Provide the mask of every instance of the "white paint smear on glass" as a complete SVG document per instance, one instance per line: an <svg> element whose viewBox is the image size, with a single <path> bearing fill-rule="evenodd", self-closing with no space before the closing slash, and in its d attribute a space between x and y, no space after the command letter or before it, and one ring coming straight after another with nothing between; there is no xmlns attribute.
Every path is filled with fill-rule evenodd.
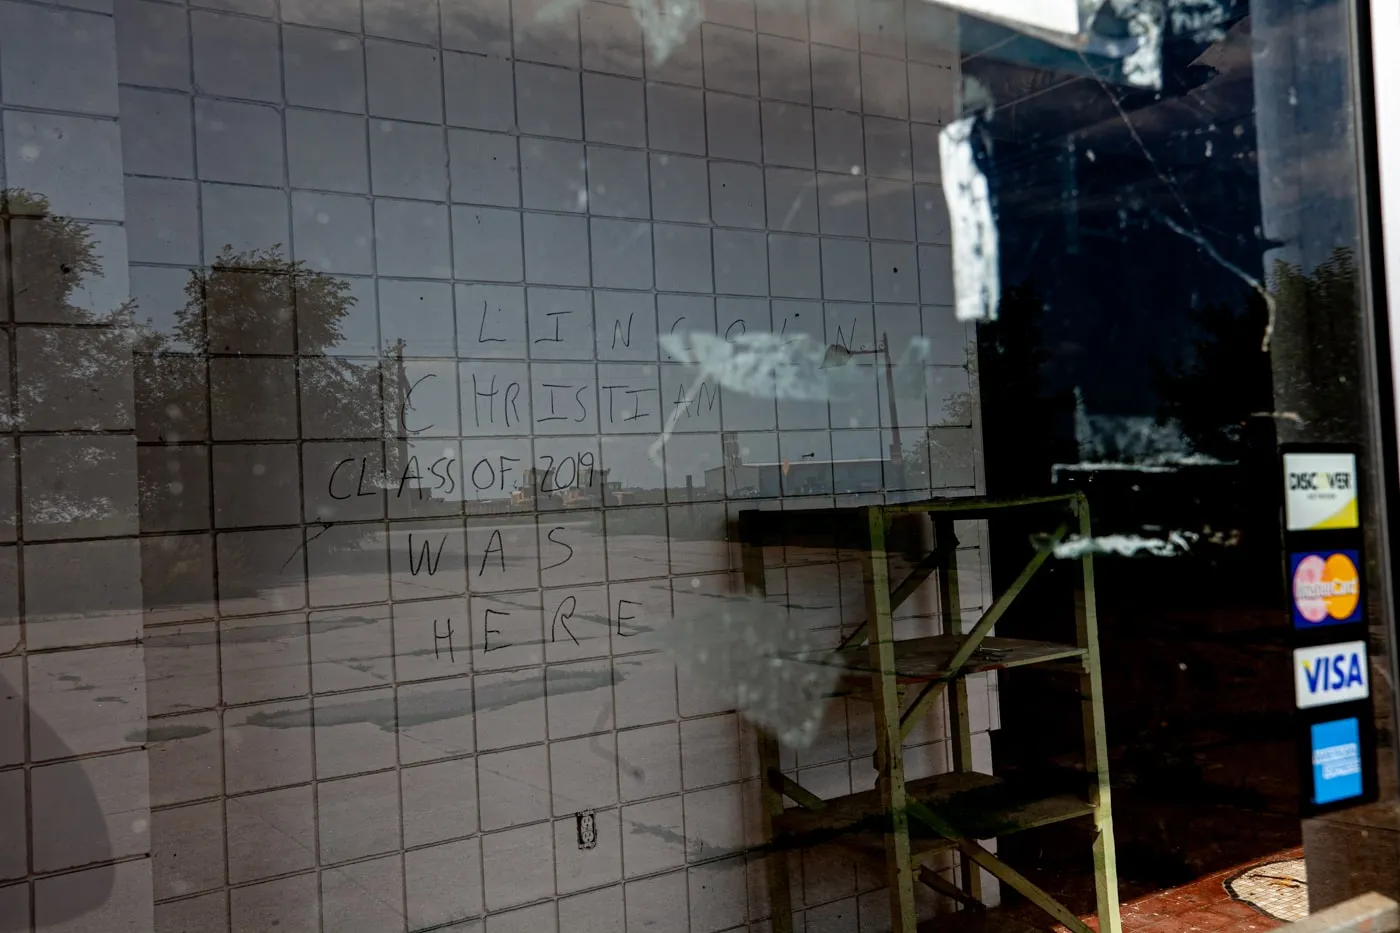
<svg viewBox="0 0 1400 933"><path fill-rule="evenodd" d="M949 213L952 251L956 318L960 321L990 321L996 318L1000 295L998 241L987 179L978 164L972 142L977 116L968 116L947 125L940 133L941 176Z"/></svg>

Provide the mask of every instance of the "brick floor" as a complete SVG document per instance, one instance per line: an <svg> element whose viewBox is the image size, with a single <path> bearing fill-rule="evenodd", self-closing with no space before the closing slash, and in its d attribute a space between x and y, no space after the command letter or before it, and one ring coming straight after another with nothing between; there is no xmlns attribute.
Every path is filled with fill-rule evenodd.
<svg viewBox="0 0 1400 933"><path fill-rule="evenodd" d="M1252 861L1202 878L1181 887L1148 895L1122 906L1122 933L1262 933L1282 927L1285 923L1265 914L1248 904L1235 900L1226 890L1225 881L1258 864L1302 857L1302 848L1297 848ZM1086 924L1097 930L1097 917L1085 917ZM1068 933L1063 926L1055 926L1054 933Z"/></svg>

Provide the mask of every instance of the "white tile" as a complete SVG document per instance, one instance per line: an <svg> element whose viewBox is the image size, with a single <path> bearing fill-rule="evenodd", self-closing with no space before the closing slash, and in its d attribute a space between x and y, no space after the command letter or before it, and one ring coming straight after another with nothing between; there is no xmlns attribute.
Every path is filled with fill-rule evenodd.
<svg viewBox="0 0 1400 933"><path fill-rule="evenodd" d="M550 817L550 754L543 744L505 751L480 755L477 759L481 828L488 832L538 821Z"/></svg>
<svg viewBox="0 0 1400 933"><path fill-rule="evenodd" d="M227 528L272 524L284 525L296 522L302 512L296 472L296 448L294 444L238 444L215 447L212 460L216 527Z"/></svg>
<svg viewBox="0 0 1400 933"><path fill-rule="evenodd" d="M588 185L587 201L589 211L596 215L647 218L650 214L647 156L644 152L604 147L590 146L587 153L587 167Z"/></svg>
<svg viewBox="0 0 1400 933"><path fill-rule="evenodd" d="M213 933L227 933L229 926L228 898L222 890L184 899L165 902L155 907L153 920L155 933L179 933L186 930L207 930Z"/></svg>
<svg viewBox="0 0 1400 933"><path fill-rule="evenodd" d="M465 358L489 358L520 359L527 356L528 339L526 330L524 289L515 286L457 285L455 295L457 326L458 356ZM473 410L468 402L472 384L467 378L470 368L464 365L460 381L463 393L463 417L464 433L476 433L466 428L473 423L468 412ZM499 411L506 401L504 396L488 397L494 399ZM482 391L490 391L490 387L482 387ZM521 411L517 401L516 412ZM528 411L524 417L528 421Z"/></svg>
<svg viewBox="0 0 1400 933"><path fill-rule="evenodd" d="M321 779L392 767L396 760L394 731L396 720L394 692L388 688L384 689L314 698L316 776Z"/></svg>
<svg viewBox="0 0 1400 933"><path fill-rule="evenodd" d="M652 154L650 158L652 210L654 219L706 224L709 220L708 173L706 162L702 159L663 154Z"/></svg>
<svg viewBox="0 0 1400 933"><path fill-rule="evenodd" d="M161 725L163 731L148 734L148 760L152 804L162 806L202 798L221 795L224 791L223 772L223 752L220 715L216 710L202 713L166 718Z"/></svg>
<svg viewBox="0 0 1400 933"><path fill-rule="evenodd" d="M447 153L442 127L411 123L372 119L369 124L371 179L373 193L379 196L441 201L447 200L448 185L447 170Z"/></svg>
<svg viewBox="0 0 1400 933"><path fill-rule="evenodd" d="M294 256L314 271L323 273L368 274L373 273L371 202L364 198L306 192L292 192L292 220Z"/></svg>
<svg viewBox="0 0 1400 933"><path fill-rule="evenodd" d="M633 877L683 865L686 857L683 810L681 798L672 796L624 807L621 814L625 871L626 876Z"/></svg>
<svg viewBox="0 0 1400 933"><path fill-rule="evenodd" d="M758 35L757 41L760 87L764 99L804 104L811 104L812 89L809 51L806 42L770 35Z"/></svg>
<svg viewBox="0 0 1400 933"><path fill-rule="evenodd" d="M947 204L943 189L940 185L916 185L914 189L917 237L919 241L946 245L950 243L950 225Z"/></svg>
<svg viewBox="0 0 1400 933"><path fill-rule="evenodd" d="M910 116L915 121L943 125L954 119L957 102L957 72L949 68L928 65L911 61L908 65L908 77L910 97Z"/></svg>
<svg viewBox="0 0 1400 933"><path fill-rule="evenodd" d="M199 247L199 217L196 185L192 182L157 179L128 178L125 183L125 210L129 252L132 261L196 264L200 262Z"/></svg>
<svg viewBox="0 0 1400 933"><path fill-rule="evenodd" d="M477 741L481 749L492 749L510 747L532 742L543 742L546 737L545 697L543 670L478 675L475 679Z"/></svg>
<svg viewBox="0 0 1400 933"><path fill-rule="evenodd" d="M547 0L512 0L511 6L514 29L514 49L517 57L529 61L536 61L578 69L580 59L578 14L576 9L560 10L550 7Z"/></svg>
<svg viewBox="0 0 1400 933"><path fill-rule="evenodd" d="M941 129L938 127L915 123L909 125L912 147L912 167L915 181L922 184L940 184L942 179L939 153Z"/></svg>
<svg viewBox="0 0 1400 933"><path fill-rule="evenodd" d="M122 220L124 211L121 166L121 140L118 125L110 120L16 111L5 111L2 128L6 141L6 176L9 187L44 193L54 214L93 220Z"/></svg>
<svg viewBox="0 0 1400 933"><path fill-rule="evenodd" d="M193 11L190 16L193 39L195 80L201 92L217 96L276 102L281 101L282 89L278 28L275 23L202 11Z"/></svg>
<svg viewBox="0 0 1400 933"><path fill-rule="evenodd" d="M126 173L181 178L193 177L193 132L189 98L185 96L123 86L120 94L122 118L123 168Z"/></svg>
<svg viewBox="0 0 1400 933"><path fill-rule="evenodd" d="M727 94L707 92L705 96L707 147L708 154L713 158L730 159L759 163L763 157L761 139L759 106L756 101Z"/></svg>
<svg viewBox="0 0 1400 933"><path fill-rule="evenodd" d="M369 112L371 116L440 124L443 119L443 75L438 50L367 38L365 45Z"/></svg>
<svg viewBox="0 0 1400 933"><path fill-rule="evenodd" d="M482 854L479 840L474 838L404 853L404 867L409 929L427 929L480 915L483 907L481 878Z"/></svg>
<svg viewBox="0 0 1400 933"><path fill-rule="evenodd" d="M224 701L230 704L254 702L282 697L301 696L309 693L308 648L305 617L300 614L222 620L220 624L221 666Z"/></svg>
<svg viewBox="0 0 1400 933"><path fill-rule="evenodd" d="M528 368L519 362L463 363L459 376L462 395L462 421L464 434L475 437L486 435L522 435L529 432L531 423ZM495 460L486 452L468 466L468 477L475 491L504 492L506 476L515 472L514 462L528 459L528 444L524 451L525 457L513 457L507 453L497 453ZM520 315L513 324L524 331L525 321L523 299L519 306Z"/></svg>
<svg viewBox="0 0 1400 933"><path fill-rule="evenodd" d="M303 545L301 529L280 529L224 533L217 537L219 572L219 604L222 612L231 615L281 611L300 607L304 602L305 571L302 562L285 559Z"/></svg>
<svg viewBox="0 0 1400 933"><path fill-rule="evenodd" d="M185 8L143 0L118 0L115 20L119 78L123 83L186 90L191 87L190 36L188 13Z"/></svg>
<svg viewBox="0 0 1400 933"><path fill-rule="evenodd" d="M521 191L525 207L553 211L584 212L587 206L584 149L580 143L525 137L520 142Z"/></svg>
<svg viewBox="0 0 1400 933"><path fill-rule="evenodd" d="M154 811L151 815L151 831L150 848L153 864L154 891L157 898L165 898L221 888L225 878L225 822L222 801L213 801L193 806Z"/></svg>
<svg viewBox="0 0 1400 933"><path fill-rule="evenodd" d="M382 773L318 783L316 805L320 859L322 864L341 862L396 850L401 847L401 815L398 775L391 770Z"/></svg>
<svg viewBox="0 0 1400 933"><path fill-rule="evenodd" d="M26 645L32 650L77 646L140 639L142 622L140 585L141 577L140 551L135 540L119 540L36 544L26 547L24 565Z"/></svg>
<svg viewBox="0 0 1400 933"><path fill-rule="evenodd" d="M286 125L289 179L293 187L324 189L349 192L368 193L369 186L366 121L359 117L287 108Z"/></svg>
<svg viewBox="0 0 1400 933"><path fill-rule="evenodd" d="M483 0L470 4L443 4L441 11L444 48L508 57L511 53L512 40L511 29L511 13L509 0Z"/></svg>
<svg viewBox="0 0 1400 933"><path fill-rule="evenodd" d="M629 931L652 933L685 933L689 930L688 905L686 876L684 872L674 872L654 877L626 883L625 894Z"/></svg>
<svg viewBox="0 0 1400 933"><path fill-rule="evenodd" d="M469 587L473 593L488 593L538 586L538 543L534 518L483 517L468 520ZM504 462L497 459L499 482L506 485L514 481L507 478L506 469L513 475L518 468L522 474L525 468L511 462L516 451L525 452L515 441L500 446L512 457Z"/></svg>
<svg viewBox="0 0 1400 933"><path fill-rule="evenodd" d="M365 59L362 41L358 37L340 32L284 26L282 37L282 54L285 73L285 93L287 104L362 114L365 109Z"/></svg>
<svg viewBox="0 0 1400 933"><path fill-rule="evenodd" d="M478 829L478 801L476 759L466 757L403 769L399 773L403 795L403 824L404 846L413 847L477 833Z"/></svg>
<svg viewBox="0 0 1400 933"><path fill-rule="evenodd" d="M5 104L43 109L117 115L117 56L113 17L7 2L0 6L0 84Z"/></svg>
<svg viewBox="0 0 1400 933"><path fill-rule="evenodd" d="M651 43L647 43L645 50L647 76L650 80L699 87L703 85L703 66L702 45L699 30L691 28L677 45L669 49L664 56Z"/></svg>
<svg viewBox="0 0 1400 933"><path fill-rule="evenodd" d="M464 672L470 669L470 639L467 603L461 597L398 604L393 607L393 628L397 660L396 675L399 682L447 676Z"/></svg>
<svg viewBox="0 0 1400 933"><path fill-rule="evenodd" d="M817 176L818 197L821 233L829 235L859 237L864 238L868 236L865 180L864 176L842 173L820 172Z"/></svg>
<svg viewBox="0 0 1400 933"><path fill-rule="evenodd" d="M140 744L145 734L145 689L139 647L102 647L47 654L31 654L27 658L31 761L35 761L125 748ZM111 697L121 697L125 702L117 703Z"/></svg>
<svg viewBox="0 0 1400 933"><path fill-rule="evenodd" d="M586 137L590 141L642 148L647 144L646 110L642 81L597 74L584 74L582 83Z"/></svg>
<svg viewBox="0 0 1400 933"><path fill-rule="evenodd" d="M485 933L557 933L558 929L557 911L553 902L546 902L506 912L494 913L487 917L485 923ZM480 933L468 929L467 933Z"/></svg>
<svg viewBox="0 0 1400 933"><path fill-rule="evenodd" d="M519 212L499 209L458 207L452 207L454 260L455 275L459 278L492 281L520 281L524 276L524 262L521 250L521 216Z"/></svg>
<svg viewBox="0 0 1400 933"><path fill-rule="evenodd" d="M637 21L631 12L610 3L589 0L580 9L582 64L583 70L636 77L641 77L644 72L643 36Z"/></svg>
<svg viewBox="0 0 1400 933"><path fill-rule="evenodd" d="M606 659L551 666L546 670L546 679L549 734L552 740L600 732L613 727L612 673L611 665Z"/></svg>
<svg viewBox="0 0 1400 933"><path fill-rule="evenodd" d="M347 32L359 32L362 24L360 3L349 4L332 0L284 0L281 4L281 14L283 22L341 30Z"/></svg>
<svg viewBox="0 0 1400 933"><path fill-rule="evenodd" d="M143 859L41 879L34 883L34 918L37 929L54 930L66 927L77 930L106 931L151 929L154 925L151 867L150 861ZM81 917L76 928L70 925L76 913Z"/></svg>
<svg viewBox="0 0 1400 933"><path fill-rule="evenodd" d="M813 103L817 106L856 112L861 108L861 91L859 57L855 52L831 47L814 45L811 49Z"/></svg>
<svg viewBox="0 0 1400 933"><path fill-rule="evenodd" d="M688 874L690 901L690 929L695 933L712 933L743 924L747 911L747 877L744 859L742 857L690 868Z"/></svg>
<svg viewBox="0 0 1400 933"><path fill-rule="evenodd" d="M572 814L554 823L554 835L557 887L559 893L564 894L617 883L622 879L622 845L619 812L616 808L589 814L595 826L590 844L586 845L580 838L580 822L583 814Z"/></svg>
<svg viewBox="0 0 1400 933"><path fill-rule="evenodd" d="M271 0L195 0L192 6L209 8L263 18L272 18L275 14L275 3Z"/></svg>
<svg viewBox="0 0 1400 933"><path fill-rule="evenodd" d="M688 859L693 862L741 852L744 847L742 785L730 784L684 794L684 806Z"/></svg>
<svg viewBox="0 0 1400 933"><path fill-rule="evenodd" d="M872 243L870 249L873 274L873 296L875 301L895 303L917 303L919 299L919 288L916 251L912 244Z"/></svg>
<svg viewBox="0 0 1400 933"><path fill-rule="evenodd" d="M813 136L813 110L804 104L764 101L761 106L763 145L763 161L769 164L811 169L814 163Z"/></svg>
<svg viewBox="0 0 1400 933"><path fill-rule="evenodd" d="M214 264L225 249L236 254L268 249L276 245L289 243L287 195L283 190L206 183L200 186L203 220L203 235L206 264Z"/></svg>
<svg viewBox="0 0 1400 933"><path fill-rule="evenodd" d="M831 239L823 237L821 241L823 296L832 300L869 301L871 297L870 251L867 242Z"/></svg>
<svg viewBox="0 0 1400 933"><path fill-rule="evenodd" d="M404 765L471 753L474 749L473 695L470 677L398 686L399 748L400 760Z"/></svg>
<svg viewBox="0 0 1400 933"><path fill-rule="evenodd" d="M393 596L396 600L443 597L464 594L466 589L465 546L464 532L459 519L399 525L390 529L390 565Z"/></svg>
<svg viewBox="0 0 1400 933"><path fill-rule="evenodd" d="M650 223L602 218L592 218L589 225L593 284L605 288L650 289L653 285L653 255Z"/></svg>
<svg viewBox="0 0 1400 933"><path fill-rule="evenodd" d="M864 172L865 160L861 122L858 115L819 108L814 111L814 123L816 146L816 165L820 170L851 174Z"/></svg>
<svg viewBox="0 0 1400 933"><path fill-rule="evenodd" d="M715 290L714 265L712 260L710 231L704 227L655 224L653 230L655 241L655 279L657 289L676 291L709 292Z"/></svg>
<svg viewBox="0 0 1400 933"><path fill-rule="evenodd" d="M448 52L444 54L444 83L446 87L446 122L450 125L486 130L507 131L515 128L515 77L511 60ZM481 5L462 5L476 10Z"/></svg>
<svg viewBox="0 0 1400 933"><path fill-rule="evenodd" d="M623 890L621 886L613 886L586 893L563 898L558 902L559 922L561 928L572 933L617 933L625 928ZM601 7L605 4L593 4Z"/></svg>
<svg viewBox="0 0 1400 933"><path fill-rule="evenodd" d="M808 6L811 23L811 38L813 42L853 49L859 47L858 14L857 4L852 0L809 0Z"/></svg>
<svg viewBox="0 0 1400 933"><path fill-rule="evenodd" d="M763 228L765 224L765 205L763 175L761 167L753 165L717 161L710 164L710 185L713 219L717 225Z"/></svg>
<svg viewBox="0 0 1400 933"><path fill-rule="evenodd" d="M318 928L320 921L320 904L317 895L316 875L308 873L231 890L229 902L229 917L233 933L255 933L262 930L277 929L288 931L311 931Z"/></svg>
<svg viewBox="0 0 1400 933"><path fill-rule="evenodd" d="M767 205L767 221L769 229L788 232L816 233L818 229L818 215L816 178L813 172L786 168L766 168L765 173L765 186ZM776 272L773 253L775 245L770 236L770 277L775 294L779 294L776 283Z"/></svg>
<svg viewBox="0 0 1400 933"><path fill-rule="evenodd" d="M582 139L583 127L581 93L578 72L526 62L518 62L515 67L516 107L520 132L538 135Z"/></svg>
<svg viewBox="0 0 1400 933"><path fill-rule="evenodd" d="M309 626L312 688L318 693L376 686L393 681L391 624L387 607L312 613Z"/></svg>
<svg viewBox="0 0 1400 933"><path fill-rule="evenodd" d="M652 297L631 292L611 292L599 290L594 292L594 317L596 333L596 353L598 359L655 361L658 349L655 303Z"/></svg>
<svg viewBox="0 0 1400 933"><path fill-rule="evenodd" d="M404 877L402 859L397 855L341 866L321 872L321 905L327 928L348 933L374 933L381 930L401 928L404 923Z"/></svg>
<svg viewBox="0 0 1400 933"><path fill-rule="evenodd" d="M700 155L707 154L705 126L705 95L700 91L668 85L650 84L646 87L648 140L651 149Z"/></svg>
<svg viewBox="0 0 1400 933"><path fill-rule="evenodd" d="M864 53L860 57L862 96L865 112L902 120L908 120L910 107L909 84L904 61Z"/></svg>
<svg viewBox="0 0 1400 933"><path fill-rule="evenodd" d="M439 0L364 0L364 26L366 34L433 46L439 43Z"/></svg>
<svg viewBox="0 0 1400 933"><path fill-rule="evenodd" d="M494 911L547 897L555 892L552 824L542 823L535 825L482 836L482 852L485 871L485 903L488 910Z"/></svg>
<svg viewBox="0 0 1400 933"><path fill-rule="evenodd" d="M748 295L768 295L768 259L766 249L766 238L764 234L715 229L713 233L715 282L715 289L718 293Z"/></svg>
<svg viewBox="0 0 1400 933"><path fill-rule="evenodd" d="M419 202L375 199L375 228L378 272L382 275L427 278L449 278L452 273L452 258L449 246L449 216L446 206Z"/></svg>
<svg viewBox="0 0 1400 933"><path fill-rule="evenodd" d="M33 863L35 872L49 872L98 861L150 852L147 756L139 750L122 754L72 761L34 769L30 775L30 815L33 837Z"/></svg>
<svg viewBox="0 0 1400 933"><path fill-rule="evenodd" d="M101 537L134 533L137 520L137 469L131 437L93 437L54 435L23 437L20 446L20 462L24 472L22 503L26 537L31 540L84 536ZM57 385L42 387L57 392L69 389L68 380L55 380ZM77 391L71 397L74 402L84 397ZM88 385L106 388L94 379ZM74 419L73 426L83 425L83 419Z"/></svg>
<svg viewBox="0 0 1400 933"><path fill-rule="evenodd" d="M504 134L448 129L448 138L451 199L456 202L511 207L520 206L520 166L516 137Z"/></svg>
<svg viewBox="0 0 1400 933"><path fill-rule="evenodd" d="M951 251L948 246L933 245L935 246L919 246L918 251L920 278L920 301L928 304L951 306L953 302Z"/></svg>
<svg viewBox="0 0 1400 933"><path fill-rule="evenodd" d="M549 785L552 791L554 817L562 817L582 811L614 806L617 802L618 763L614 734L604 734L552 742L549 747Z"/></svg>
<svg viewBox="0 0 1400 933"><path fill-rule="evenodd" d="M870 234L873 238L899 240L911 243L915 238L915 218L912 187L907 184L878 178L868 178L867 182Z"/></svg>
<svg viewBox="0 0 1400 933"><path fill-rule="evenodd" d="M616 712L619 728L668 721L676 718L676 684L674 664L666 656L658 654L643 654L614 660L614 673Z"/></svg>
<svg viewBox="0 0 1400 933"><path fill-rule="evenodd" d="M867 116L864 120L864 132L866 159L866 170L870 175L905 180L912 180L912 151L908 123L881 117Z"/></svg>
<svg viewBox="0 0 1400 933"><path fill-rule="evenodd" d="M688 790L714 785L734 782L740 779L740 757L738 724L734 716L728 714L682 721L681 726L681 741L684 781L684 787Z"/></svg>
<svg viewBox="0 0 1400 933"><path fill-rule="evenodd" d="M304 786L230 798L225 803L227 815L230 881L236 884L311 867L316 863L315 839L316 835L315 806L311 786Z"/></svg>
<svg viewBox="0 0 1400 933"><path fill-rule="evenodd" d="M590 285L588 234L588 221L584 218L532 213L527 212L524 216L525 279L530 283L556 285Z"/></svg>
<svg viewBox="0 0 1400 933"><path fill-rule="evenodd" d="M707 88L755 97L759 92L759 63L754 33L750 30L706 22L701 28L705 67L705 83Z"/></svg>

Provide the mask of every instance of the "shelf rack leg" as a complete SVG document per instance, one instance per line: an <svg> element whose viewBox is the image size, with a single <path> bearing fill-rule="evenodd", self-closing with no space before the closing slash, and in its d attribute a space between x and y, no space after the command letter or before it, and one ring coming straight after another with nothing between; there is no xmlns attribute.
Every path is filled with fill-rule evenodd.
<svg viewBox="0 0 1400 933"><path fill-rule="evenodd" d="M770 732L755 724L760 768L761 828L764 840L770 847L764 857L773 933L794 933L794 927L787 851L771 845L774 841L773 818L782 815L784 807L783 797L768 775L781 773L780 744ZM762 549L761 528L755 513L743 512L740 516L740 539L745 592L750 598L766 599L766 573Z"/></svg>
<svg viewBox="0 0 1400 933"><path fill-rule="evenodd" d="M961 600L957 565L955 528L952 519L936 519L934 523L935 545L942 554L937 567L938 590L943 634L956 637L962 637ZM965 678L957 677L946 689L953 770L959 772L974 771L967 684ZM960 858L963 890L981 903L983 895L980 870L964 853Z"/></svg>
<svg viewBox="0 0 1400 933"><path fill-rule="evenodd" d="M1112 817L1107 745L1099 648L1093 559L1087 549L1081 558L1082 574L1076 578L1075 595L1078 644L1087 651L1080 681L1080 693L1084 701L1082 705L1086 772L1094 777L1088 792L1094 809L1095 834L1092 851L1094 865L1097 911L1100 933L1121 933L1121 923ZM1081 495L1075 501L1081 540L1089 540L1092 534L1088 500Z"/></svg>
<svg viewBox="0 0 1400 933"><path fill-rule="evenodd" d="M905 785L900 720L901 713L895 663L888 556L886 550L886 517L882 508L867 508L868 528L868 546L863 557L867 618L870 627L868 649L871 668L879 673L873 679L877 745L876 759L882 808L888 822L885 828L886 861L891 904L892 933L916 933L917 919L914 896L915 869L910 848L908 802Z"/></svg>

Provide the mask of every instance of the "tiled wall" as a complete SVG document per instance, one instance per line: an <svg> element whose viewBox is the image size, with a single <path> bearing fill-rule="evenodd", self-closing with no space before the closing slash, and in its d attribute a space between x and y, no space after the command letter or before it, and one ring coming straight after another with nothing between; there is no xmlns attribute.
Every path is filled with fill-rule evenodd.
<svg viewBox="0 0 1400 933"><path fill-rule="evenodd" d="M981 483L971 329L954 321L936 135L954 105L956 69L946 17L920 2L797 8L714 2L694 36L663 63L647 51L628 7L593 1L555 16L525 1L116 0L115 12L0 0L0 76L7 186L46 194L53 213L87 223L102 273L87 270L60 319L24 309L18 275L3 357L21 394L0 477L0 509L18 501L23 521L0 510L0 672L7 722L31 712L28 742L0 745L0 809L33 820L27 864L0 844L0 878L32 878L40 930L387 931L432 929L722 931L757 924L768 914L760 863L743 853L758 837L752 736L713 685L666 654L667 632L741 590L726 525L743 507L822 507L882 495L971 494ZM899 370L894 390L905 466L892 469L890 399L877 357L857 357L862 376L832 401L745 396L678 362L661 343L666 334L766 331L871 350L886 333L896 356L924 336L933 355ZM798 624L839 636L862 616L855 554L774 553L768 586ZM793 859L809 930L877 930L889 921L880 879L820 850ZM793 775L827 796L871 785L869 708L835 704L815 745L788 755ZM50 874L96 861L114 862L109 905L58 927L43 913L79 876ZM86 783L108 828L106 845L88 853L54 801ZM965 608L987 600L978 527L962 531ZM911 776L948 767L938 718L912 738ZM130 297L143 328L135 345L105 343L100 318ZM972 683L978 733L996 726L995 683ZM29 884L0 886L0 927L29 907ZM934 597L912 599L906 631L932 630ZM596 846L579 846L580 812L595 814Z"/></svg>

